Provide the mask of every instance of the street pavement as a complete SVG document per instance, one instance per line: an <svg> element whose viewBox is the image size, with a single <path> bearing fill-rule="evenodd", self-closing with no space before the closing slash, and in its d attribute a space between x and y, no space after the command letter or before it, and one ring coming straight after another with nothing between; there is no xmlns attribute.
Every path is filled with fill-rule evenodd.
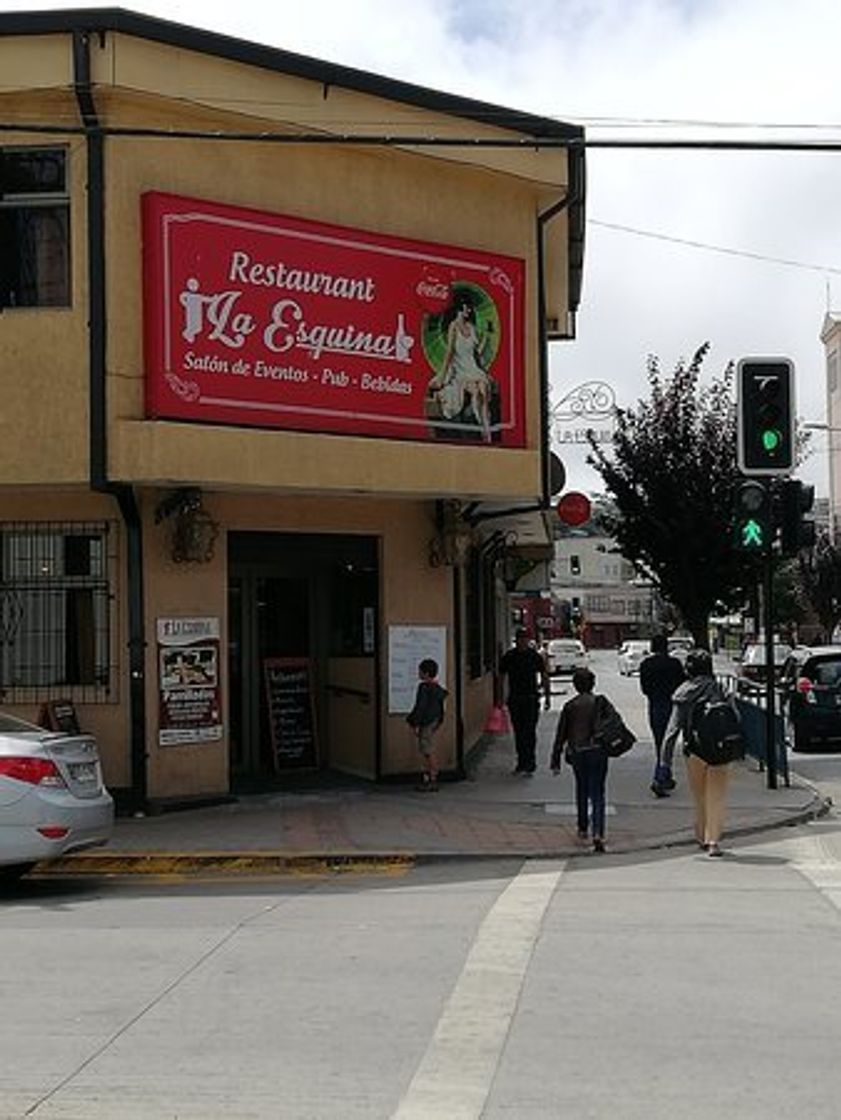
<svg viewBox="0 0 841 1120"><path fill-rule="evenodd" d="M577 838L572 772L566 764L557 778L549 771L548 760L559 708L557 697L553 711L540 716L538 771L533 777L513 776L514 749L511 735L487 735L465 781L442 782L438 793L418 793L412 784L373 784L349 781L344 785L242 797L226 804L118 820L109 848L67 858L48 868L54 873L189 871L191 867L238 871L283 869L320 861L342 864L480 857L562 857L582 852ZM639 706L631 724L641 738L629 754L611 763L608 782L608 850L617 854L693 844L692 808L680 758L676 769L678 787L668 799L654 799L649 788L655 753ZM768 790L765 774L750 760L734 766L725 839L814 819L826 810L826 799L810 783L793 774L790 787ZM624 682L615 682L613 695L630 687Z"/></svg>

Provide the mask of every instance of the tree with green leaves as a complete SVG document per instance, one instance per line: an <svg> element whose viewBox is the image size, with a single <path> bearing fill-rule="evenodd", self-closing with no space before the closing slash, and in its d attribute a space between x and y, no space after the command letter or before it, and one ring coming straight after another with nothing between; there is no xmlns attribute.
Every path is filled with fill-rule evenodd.
<svg viewBox="0 0 841 1120"><path fill-rule="evenodd" d="M701 371L710 343L701 345L689 362L679 362L670 378L661 375L657 357L649 357L647 368L650 395L632 408L618 409L610 455L591 438L588 462L600 473L617 513L608 527L625 557L658 588L663 598L677 607L697 645L708 647L708 621L717 604L740 605L746 588L756 581L759 569L757 557L735 549L732 537L737 488L743 479L736 466L736 420L733 396L734 368L729 363L722 376L701 383Z"/></svg>

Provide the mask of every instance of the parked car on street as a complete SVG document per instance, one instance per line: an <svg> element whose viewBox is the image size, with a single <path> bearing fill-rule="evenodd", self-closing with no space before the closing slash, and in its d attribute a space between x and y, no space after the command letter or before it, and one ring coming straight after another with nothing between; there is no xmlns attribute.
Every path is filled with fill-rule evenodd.
<svg viewBox="0 0 841 1120"><path fill-rule="evenodd" d="M766 651L764 642L746 645L738 669L736 681L736 689L739 693L748 694L761 692L765 687L767 678L766 659ZM776 642L773 647L774 669L775 680L780 681L783 666L792 651L790 646Z"/></svg>
<svg viewBox="0 0 841 1120"><path fill-rule="evenodd" d="M624 641L619 648L617 658L618 670L621 675L632 675L639 672L639 666L643 659L651 654L650 640L631 640Z"/></svg>
<svg viewBox="0 0 841 1120"><path fill-rule="evenodd" d="M588 659L584 643L577 639L567 638L556 638L549 641L546 650L547 664L549 675L571 674L578 668L587 667Z"/></svg>
<svg viewBox="0 0 841 1120"><path fill-rule="evenodd" d="M808 751L817 742L834 742L841 745L841 646L795 647L783 667L780 684L783 695L783 704L792 734L792 743L794 751Z"/></svg>
<svg viewBox="0 0 841 1120"><path fill-rule="evenodd" d="M44 729L0 711L0 880L17 878L38 862L107 843L113 828L113 800L104 786L98 749L94 738L87 734L70 735Z"/></svg>
<svg viewBox="0 0 841 1120"><path fill-rule="evenodd" d="M668 646L668 653L684 663L687 655L695 646L694 640L689 636L675 635L668 638L667 642Z"/></svg>

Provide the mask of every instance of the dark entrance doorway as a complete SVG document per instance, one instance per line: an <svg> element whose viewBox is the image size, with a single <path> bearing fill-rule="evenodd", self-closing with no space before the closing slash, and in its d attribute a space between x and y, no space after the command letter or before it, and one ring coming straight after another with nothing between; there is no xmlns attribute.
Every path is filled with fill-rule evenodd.
<svg viewBox="0 0 841 1120"><path fill-rule="evenodd" d="M375 537L236 532L228 535L230 752L232 788L241 789L272 788L294 773L337 770L373 779L379 776L378 626L379 612L378 546Z"/></svg>

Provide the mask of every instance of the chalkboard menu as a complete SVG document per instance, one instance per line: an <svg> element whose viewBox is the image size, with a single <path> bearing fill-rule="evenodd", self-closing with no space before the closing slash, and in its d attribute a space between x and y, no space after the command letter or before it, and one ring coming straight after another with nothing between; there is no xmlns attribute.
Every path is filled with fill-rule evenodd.
<svg viewBox="0 0 841 1120"><path fill-rule="evenodd" d="M316 767L317 763L317 739L314 709L312 664L308 659L268 658L263 661L269 725L275 769Z"/></svg>

